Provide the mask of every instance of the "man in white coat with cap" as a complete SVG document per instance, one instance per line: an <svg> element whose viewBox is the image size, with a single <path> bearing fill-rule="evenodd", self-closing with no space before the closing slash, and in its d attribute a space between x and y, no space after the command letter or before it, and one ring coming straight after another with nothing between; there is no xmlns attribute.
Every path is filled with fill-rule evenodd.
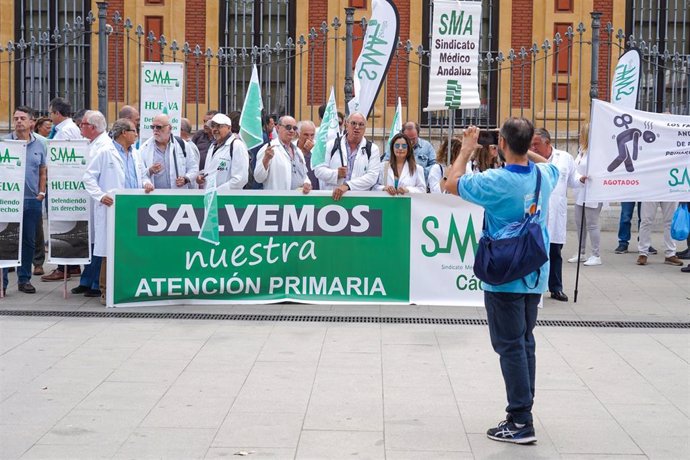
<svg viewBox="0 0 690 460"><path fill-rule="evenodd" d="M333 199L337 201L349 190L358 191L370 191L377 182L381 166L379 149L376 145L368 141L364 136L367 120L363 114L355 112L348 117L345 134L341 137L328 143L326 148L325 163L315 167L314 171L322 190L333 190Z"/></svg>
<svg viewBox="0 0 690 460"><path fill-rule="evenodd" d="M84 175L84 181L86 189L93 199L97 202L94 214L95 240L94 245L94 255L102 257L100 276L101 303L105 305L106 296L107 236L107 208L114 204L113 191L120 189L144 189L146 193L153 191L154 186L146 174L145 167L137 151L132 148L137 138L137 131L133 122L128 119L118 119L112 126L113 143L111 147L101 149L90 162Z"/></svg>
<svg viewBox="0 0 690 460"><path fill-rule="evenodd" d="M531 146L531 150L537 153L556 166L559 171L559 180L550 197L547 226L550 238L550 246L549 250L550 268L548 284L551 298L560 301L567 302L569 297L563 292L562 273L562 261L561 250L566 241L567 211L567 188L580 186L573 156L567 152L552 148L550 133L545 128L535 129Z"/></svg>
<svg viewBox="0 0 690 460"><path fill-rule="evenodd" d="M198 175L198 165L195 155L192 151L187 151L186 143L180 137L179 141L173 134L168 115L160 114L155 116L151 125L153 136L145 141L140 147L139 152L146 168L147 174L156 189L186 189L191 188Z"/></svg>
<svg viewBox="0 0 690 460"><path fill-rule="evenodd" d="M214 140L213 144L209 147L205 162L205 169L199 172L196 179L197 184L202 187L207 183L206 177L211 174L216 174L216 186L219 191L226 190L240 190L248 183L249 155L245 144L238 136L232 133L231 129L232 123L230 118L224 114L216 113L209 122Z"/></svg>
<svg viewBox="0 0 690 460"><path fill-rule="evenodd" d="M297 122L292 116L282 116L276 125L277 131L277 137L261 148L258 153L254 176L256 181L264 185L264 190L294 190L301 189L305 194L311 192L311 182L308 176L307 165L303 154L299 148L292 142L297 131Z"/></svg>

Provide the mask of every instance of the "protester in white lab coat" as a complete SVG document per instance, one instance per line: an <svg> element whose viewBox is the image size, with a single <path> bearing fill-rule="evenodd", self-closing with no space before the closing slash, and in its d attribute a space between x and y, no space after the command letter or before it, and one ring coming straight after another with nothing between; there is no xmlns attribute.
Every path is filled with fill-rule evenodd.
<svg viewBox="0 0 690 460"><path fill-rule="evenodd" d="M205 167L203 171L199 171L196 181L201 188L206 184L206 177L210 174L216 174L216 187L220 190L240 190L248 183L249 161L249 156L246 146L239 137L231 132L232 123L229 117L217 112L209 122L215 142L209 147L205 162Z"/></svg>
<svg viewBox="0 0 690 460"><path fill-rule="evenodd" d="M343 136L327 144L324 164L317 166L314 170L322 190L333 190L333 199L337 201L349 190L358 191L367 191L372 189L377 182L381 167L380 154L378 147L374 144L368 142L364 135L367 120L365 116L355 111L348 118L346 125L346 131Z"/></svg>
<svg viewBox="0 0 690 460"><path fill-rule="evenodd" d="M194 152L187 152L186 143L181 139L176 138L173 134L168 115L160 114L155 116L151 125L154 135L141 145L139 152L146 168L147 174L153 183L156 189L189 189L198 175L198 165Z"/></svg>
<svg viewBox="0 0 690 460"><path fill-rule="evenodd" d="M137 133L135 125L129 119L119 119L114 123L111 131L114 139L111 146L107 146L100 150L90 162L84 175L84 183L87 191L96 202L94 214L95 239L94 244L94 254L102 257L100 277L101 303L105 305L106 291L105 281L106 277L107 223L107 208L114 204L113 191L120 189L143 189L148 193L154 190L154 186L147 176L145 167L138 153L131 147L136 143Z"/></svg>
<svg viewBox="0 0 690 460"><path fill-rule="evenodd" d="M409 193L426 193L426 187L424 169L422 166L417 164L411 140L405 134L399 133L392 138L390 148L390 160L383 163L375 189L384 191L391 195L403 195Z"/></svg>
<svg viewBox="0 0 690 460"><path fill-rule="evenodd" d="M297 129L297 122L292 116L282 116L276 125L277 131L277 137L261 148L258 153L254 175L256 181L263 184L265 190L294 190L301 189L305 194L311 192L311 182L307 174L307 165L303 154L297 146L292 142Z"/></svg>
<svg viewBox="0 0 690 460"><path fill-rule="evenodd" d="M567 187L575 188L579 185L574 159L568 152L554 149L551 144L550 134L545 128L535 129L535 134L532 141L531 150L539 154L557 167L559 171L559 180L550 197L547 226L550 238L550 258L549 290L553 299L560 301L568 301L567 295L563 292L562 275L562 260L561 251L566 239L567 211Z"/></svg>

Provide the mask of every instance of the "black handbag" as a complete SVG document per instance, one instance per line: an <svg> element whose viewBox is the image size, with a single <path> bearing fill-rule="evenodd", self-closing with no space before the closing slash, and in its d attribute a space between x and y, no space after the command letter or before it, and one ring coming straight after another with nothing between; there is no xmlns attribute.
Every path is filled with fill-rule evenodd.
<svg viewBox="0 0 690 460"><path fill-rule="evenodd" d="M475 276L482 281L491 285L502 285L523 278L533 272L538 271L537 281L531 288L538 286L540 274L539 270L548 260L548 252L545 247L541 226L536 222L541 212L536 210L535 213L527 215L522 221L510 225L510 233L517 235L506 238L494 239L484 230L475 255L474 270ZM537 178L535 196L535 210L538 205L541 183L541 173L537 167Z"/></svg>

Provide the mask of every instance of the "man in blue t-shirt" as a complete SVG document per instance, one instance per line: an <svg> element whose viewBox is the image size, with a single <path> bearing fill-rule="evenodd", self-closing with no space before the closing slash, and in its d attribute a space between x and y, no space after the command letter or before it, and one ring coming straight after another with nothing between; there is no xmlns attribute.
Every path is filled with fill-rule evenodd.
<svg viewBox="0 0 690 460"><path fill-rule="evenodd" d="M446 191L485 208L485 220L487 233L495 235L508 224L521 221L526 214L541 210L537 221L541 228L545 246L549 246L549 237L546 226L549 198L559 178L558 169L535 153L528 150L534 133L534 128L530 121L524 118L509 118L502 126L499 135L499 151L505 159L505 167L476 174L466 174L466 166L477 144L479 129L472 126L464 131L461 151L442 183ZM537 318L537 306L548 282L549 266L548 261L539 270L519 280L500 285L484 284L484 296L491 341L494 349L499 356L508 400L506 420L487 431L487 436L494 440L522 444L536 442L532 413L535 385L535 341L533 333ZM537 166L541 172L542 178L539 202L534 206Z"/></svg>

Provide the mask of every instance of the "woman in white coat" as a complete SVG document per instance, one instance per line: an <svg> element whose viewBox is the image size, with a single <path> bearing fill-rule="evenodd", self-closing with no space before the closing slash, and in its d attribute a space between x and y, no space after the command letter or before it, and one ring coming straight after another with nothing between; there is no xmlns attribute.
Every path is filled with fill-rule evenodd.
<svg viewBox="0 0 690 460"><path fill-rule="evenodd" d="M411 142L407 136L399 132L392 138L390 147L391 151L390 160L383 163L377 184L373 189L384 191L393 196L398 195L403 195L409 193L426 193L426 187L424 171L422 166L416 164L415 156Z"/></svg>
<svg viewBox="0 0 690 460"><path fill-rule="evenodd" d="M582 237L581 253L584 257L587 237L579 235L582 227L583 209L584 206L584 226L590 239L592 250L589 258L581 257L580 260L584 261L584 265L589 266L602 265L600 254L600 230L599 219L603 204L600 202L585 201L585 185L587 169L589 124L585 123L581 128L579 140L580 146L578 155L575 159L575 163L579 181L579 186L575 188L576 198L576 202L574 207L575 215L576 228L578 235L578 242ZM570 263L575 263L579 260L577 253L567 261Z"/></svg>
<svg viewBox="0 0 690 460"><path fill-rule="evenodd" d="M438 193L436 194L446 193L441 184L442 179L446 175L446 171L449 166L453 164L459 153L462 145L461 140L453 138L451 142L450 156L450 160L448 160L449 153L448 150L448 139L445 137L438 150L436 156L436 163L431 168L429 172L428 183L430 193Z"/></svg>

